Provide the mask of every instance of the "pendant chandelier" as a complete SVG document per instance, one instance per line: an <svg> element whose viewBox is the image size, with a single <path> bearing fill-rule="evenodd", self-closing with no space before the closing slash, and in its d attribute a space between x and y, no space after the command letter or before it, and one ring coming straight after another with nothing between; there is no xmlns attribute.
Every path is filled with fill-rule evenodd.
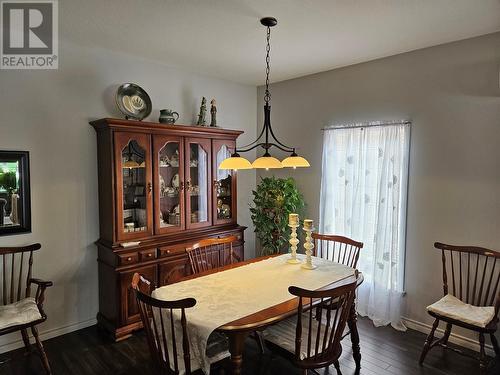
<svg viewBox="0 0 500 375"><path fill-rule="evenodd" d="M271 109L270 104L271 95L269 89L270 55L270 28L277 24L277 20L272 17L265 17L260 20L261 24L267 28L266 63L266 76L264 100L264 124L261 132L255 141L245 146L236 149L234 153L230 157L223 160L218 169L229 169L233 170L242 169L271 169L287 167L295 168L300 167L309 167L310 165L306 159L297 155L295 148L286 145L278 140L273 132L270 119L270 113ZM265 151L263 156L259 157L252 163L245 158L240 156L239 153L248 152L261 146ZM281 161L271 155L269 150L273 147L285 152L290 153L290 156ZM264 142L260 139L264 137Z"/></svg>

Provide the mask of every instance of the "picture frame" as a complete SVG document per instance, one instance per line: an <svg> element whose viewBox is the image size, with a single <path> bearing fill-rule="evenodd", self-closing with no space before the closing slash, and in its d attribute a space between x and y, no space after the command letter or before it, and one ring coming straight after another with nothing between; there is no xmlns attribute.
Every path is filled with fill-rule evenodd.
<svg viewBox="0 0 500 375"><path fill-rule="evenodd" d="M32 225L31 218L31 204L29 154L29 151L14 151L0 150L0 236L27 233L31 232Z"/></svg>

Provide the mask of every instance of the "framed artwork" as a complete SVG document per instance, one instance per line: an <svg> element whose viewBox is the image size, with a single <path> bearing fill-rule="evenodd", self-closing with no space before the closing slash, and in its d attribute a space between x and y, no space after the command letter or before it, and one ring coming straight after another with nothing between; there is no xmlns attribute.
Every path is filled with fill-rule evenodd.
<svg viewBox="0 0 500 375"><path fill-rule="evenodd" d="M31 215L30 192L29 152L25 151L0 151L0 236L22 233L31 232Z"/></svg>

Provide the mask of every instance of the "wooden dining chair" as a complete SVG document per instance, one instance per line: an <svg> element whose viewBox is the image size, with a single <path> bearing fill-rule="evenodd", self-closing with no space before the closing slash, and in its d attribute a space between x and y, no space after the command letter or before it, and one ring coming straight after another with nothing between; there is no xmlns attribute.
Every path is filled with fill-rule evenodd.
<svg viewBox="0 0 500 375"><path fill-rule="evenodd" d="M447 345L453 325L471 330L479 334L480 354L479 353L480 373L485 374L488 365L485 352L485 335L489 334L496 355L499 356L499 346L495 336L499 319L498 315L500 307L500 252L493 251L485 248L470 246L455 246L436 242L433 246L441 252L443 272L443 287L444 297L437 302L427 307L428 312L435 320L431 330L426 340L418 363L423 364L428 351L434 347L439 346L466 355L466 353ZM443 337L434 340L435 332L441 320L447 324Z"/></svg>
<svg viewBox="0 0 500 375"><path fill-rule="evenodd" d="M242 261L234 251L233 245L239 239L235 236L228 236L221 238L211 238L202 240L194 244L186 249L193 274L197 274L201 272L219 268L232 263Z"/></svg>
<svg viewBox="0 0 500 375"><path fill-rule="evenodd" d="M202 374L200 369L192 369L191 364L190 346L188 332L188 322L186 314L186 310L195 306L197 301L193 298L186 298L179 300L167 301L156 299L150 295L155 286L147 279L136 272L133 276L131 286L135 293L140 315L146 334L150 352L161 375L170 375L179 374L183 368L179 366L179 353L182 353L182 360L185 374ZM207 357L212 358L222 358L227 351L228 345L227 339L220 334L212 334L207 345Z"/></svg>
<svg viewBox="0 0 500 375"><path fill-rule="evenodd" d="M27 330L30 329L32 333L46 373L52 374L48 359L39 336L36 326L45 321L47 317L43 309L46 288L51 287L53 282L32 278L33 258L33 253L41 248L41 244L37 243L31 245L19 247L0 247L0 263L2 263L0 269L2 284L0 296L1 303L0 308L0 336L14 332L20 331L27 351L31 351L31 345ZM32 285L36 285L35 297L31 297Z"/></svg>
<svg viewBox="0 0 500 375"><path fill-rule="evenodd" d="M313 255L319 257L339 263L356 269L359 258L360 251L363 247L363 243L351 239L347 237L335 235L329 235L317 233L312 233L312 237L314 241Z"/></svg>
<svg viewBox="0 0 500 375"><path fill-rule="evenodd" d="M356 269L361 249L363 248L364 244L344 236L320 234L315 232L312 236L315 245L314 250L314 255L331 261L351 267ZM351 307L352 311L352 319L348 319L348 331L343 334L342 339L349 335L350 335L354 345L359 345L359 335L357 327L356 308L354 302ZM360 368L361 357L358 355L359 349L355 351L355 358L356 366ZM335 301L330 306L335 309L336 305ZM317 308L316 317L319 318L319 311ZM363 281L361 277L358 286Z"/></svg>
<svg viewBox="0 0 500 375"><path fill-rule="evenodd" d="M263 336L270 347L278 349L306 374L310 370L327 367L334 363L337 373L341 375L339 361L342 351L341 340L351 309L355 296L355 291L359 275L355 270L355 275L344 284L334 288L325 290L308 290L293 286L288 287L289 292L299 298L297 312L294 316L268 328ZM314 319L312 304L317 303L320 310L320 320ZM329 305L337 303L336 309Z"/></svg>

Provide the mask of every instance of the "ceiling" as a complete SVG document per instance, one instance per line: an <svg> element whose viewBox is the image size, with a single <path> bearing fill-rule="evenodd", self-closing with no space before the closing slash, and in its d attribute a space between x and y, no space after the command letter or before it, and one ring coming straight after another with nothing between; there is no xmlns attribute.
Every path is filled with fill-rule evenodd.
<svg viewBox="0 0 500 375"><path fill-rule="evenodd" d="M259 85L264 82L265 30L258 20L264 16L275 16L279 25L271 30L271 81L275 82L431 46L490 33L500 30L500 0L209 0L67 0L59 2L60 38L84 46L96 46L142 57L202 74L247 84Z"/></svg>

